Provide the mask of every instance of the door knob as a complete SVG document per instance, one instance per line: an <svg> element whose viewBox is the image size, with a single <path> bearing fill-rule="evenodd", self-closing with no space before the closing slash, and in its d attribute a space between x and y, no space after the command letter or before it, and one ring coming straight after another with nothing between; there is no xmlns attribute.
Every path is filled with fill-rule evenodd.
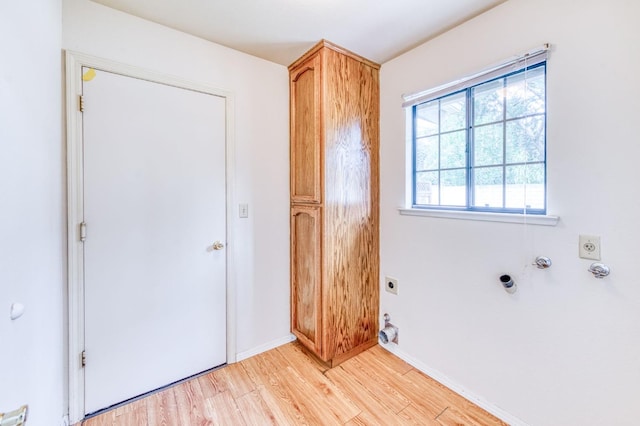
<svg viewBox="0 0 640 426"><path fill-rule="evenodd" d="M216 250L220 250L224 248L224 244L219 241L215 241L212 246L213 249Z"/></svg>

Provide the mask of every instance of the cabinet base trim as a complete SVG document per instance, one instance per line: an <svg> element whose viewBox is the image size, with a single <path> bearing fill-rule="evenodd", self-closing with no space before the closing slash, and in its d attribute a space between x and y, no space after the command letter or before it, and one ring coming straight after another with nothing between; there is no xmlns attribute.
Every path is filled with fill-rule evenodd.
<svg viewBox="0 0 640 426"><path fill-rule="evenodd" d="M318 362L323 365L329 368L335 367L347 360L361 353L378 344L378 338L376 338L366 342L354 348L347 352L338 355L333 358L328 360L324 360L311 348L306 345L304 341L298 339L298 341L301 345L300 346L312 357Z"/></svg>
<svg viewBox="0 0 640 426"><path fill-rule="evenodd" d="M351 358L361 353L378 344L378 337L376 336L375 338L356 347L347 352L338 355L329 361L331 367L334 367Z"/></svg>

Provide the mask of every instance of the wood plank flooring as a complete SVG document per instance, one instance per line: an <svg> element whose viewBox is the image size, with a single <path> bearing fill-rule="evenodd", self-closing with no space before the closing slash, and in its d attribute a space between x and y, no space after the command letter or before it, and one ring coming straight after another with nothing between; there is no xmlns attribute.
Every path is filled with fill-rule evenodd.
<svg viewBox="0 0 640 426"><path fill-rule="evenodd" d="M257 425L382 425L386 426L401 425L506 425L503 422L412 367L377 345L330 370L306 354L298 343L293 342L180 384L81 422L85 426L146 426Z"/></svg>

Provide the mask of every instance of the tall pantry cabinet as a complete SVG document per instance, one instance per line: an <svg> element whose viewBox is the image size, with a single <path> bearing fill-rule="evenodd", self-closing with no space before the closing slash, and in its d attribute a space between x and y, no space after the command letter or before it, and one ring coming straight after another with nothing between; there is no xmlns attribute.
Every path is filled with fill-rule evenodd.
<svg viewBox="0 0 640 426"><path fill-rule="evenodd" d="M291 330L300 342L329 365L334 366L377 343L379 301L379 65L323 40L289 67L290 78L291 240Z"/></svg>

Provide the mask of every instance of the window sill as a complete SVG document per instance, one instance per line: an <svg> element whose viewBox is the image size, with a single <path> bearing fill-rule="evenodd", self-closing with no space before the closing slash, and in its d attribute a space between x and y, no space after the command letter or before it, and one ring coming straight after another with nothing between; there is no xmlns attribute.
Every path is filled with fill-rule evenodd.
<svg viewBox="0 0 640 426"><path fill-rule="evenodd" d="M435 210L408 208L399 208L400 215L429 217L442 218L482 221L525 224L547 226L556 226L559 220L559 216L541 215L530 215L503 213L480 212L462 211L453 211Z"/></svg>

